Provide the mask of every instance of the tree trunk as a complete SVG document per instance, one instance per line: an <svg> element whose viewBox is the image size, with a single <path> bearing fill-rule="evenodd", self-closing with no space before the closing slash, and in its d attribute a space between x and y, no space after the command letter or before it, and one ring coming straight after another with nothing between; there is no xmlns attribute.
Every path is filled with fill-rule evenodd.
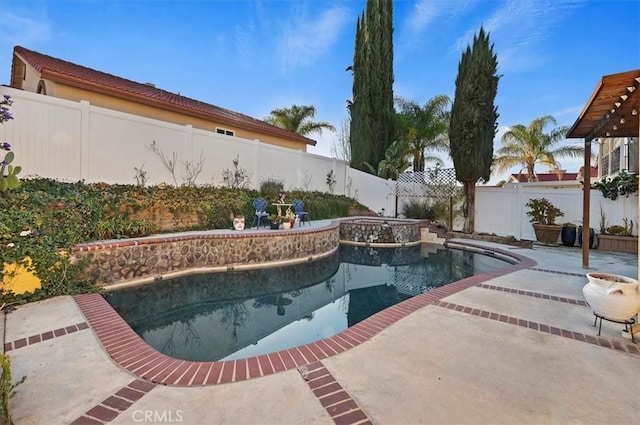
<svg viewBox="0 0 640 425"><path fill-rule="evenodd" d="M537 177L534 170L534 166L532 165L527 165L527 181L529 182L533 182L537 181Z"/></svg>
<svg viewBox="0 0 640 425"><path fill-rule="evenodd" d="M465 203L465 218L463 232L466 233L473 233L475 226L475 181L463 181L466 202Z"/></svg>

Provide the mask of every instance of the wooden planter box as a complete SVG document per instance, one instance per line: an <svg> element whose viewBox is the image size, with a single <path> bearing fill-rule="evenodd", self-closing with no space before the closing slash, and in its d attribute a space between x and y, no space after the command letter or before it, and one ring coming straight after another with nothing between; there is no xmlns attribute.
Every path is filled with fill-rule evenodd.
<svg viewBox="0 0 640 425"><path fill-rule="evenodd" d="M600 234L598 237L598 250L619 252L637 254L638 252L638 237L634 236L621 236L604 234Z"/></svg>

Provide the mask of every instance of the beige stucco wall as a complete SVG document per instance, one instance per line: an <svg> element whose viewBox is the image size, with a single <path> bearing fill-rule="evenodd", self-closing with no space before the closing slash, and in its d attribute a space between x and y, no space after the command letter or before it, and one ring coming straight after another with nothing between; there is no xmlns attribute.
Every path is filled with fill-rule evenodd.
<svg viewBox="0 0 640 425"><path fill-rule="evenodd" d="M186 115L179 112L160 109L156 107L117 98L107 95L58 83L45 79L46 95L74 101L86 100L92 105L182 125L191 125L196 128L215 132L217 127L236 132L234 136L249 139L256 139L266 143L297 150L307 152L307 145L302 143L278 138L277 137L243 129L224 124ZM26 91L37 93L37 88L40 81L40 75L34 68L27 64L25 72L26 76L21 88Z"/></svg>
<svg viewBox="0 0 640 425"><path fill-rule="evenodd" d="M227 130L231 130L235 132L235 136L250 139L257 139L267 143L298 150L306 151L306 145L290 141L279 139L275 137L234 127L229 125L189 116L176 112L160 109L155 107L113 97L65 85L59 83L55 83L55 88L52 95L57 97L76 101L85 100L94 105L115 110L182 125L191 125L196 128L215 132L217 127L223 128ZM52 83L47 80L47 91Z"/></svg>
<svg viewBox="0 0 640 425"><path fill-rule="evenodd" d="M26 91L37 93L37 89L40 79L40 75L35 69L28 65L26 65L25 74L25 79L23 80L21 88Z"/></svg>

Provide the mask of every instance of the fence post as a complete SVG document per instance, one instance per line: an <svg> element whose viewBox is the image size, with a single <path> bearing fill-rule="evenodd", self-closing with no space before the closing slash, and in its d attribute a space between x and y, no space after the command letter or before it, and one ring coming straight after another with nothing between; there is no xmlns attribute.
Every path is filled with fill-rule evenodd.
<svg viewBox="0 0 640 425"><path fill-rule="evenodd" d="M452 231L453 231L453 224L454 226L453 219L454 216L453 211L454 204L453 202L453 198L451 195L449 198L449 214L450 212L449 219L449 230Z"/></svg>
<svg viewBox="0 0 640 425"><path fill-rule="evenodd" d="M259 139L253 139L254 145L254 151L253 149L254 155L253 162L254 166L253 167L255 174L255 181L253 184L253 186L255 190L259 190L260 188L260 182L258 181L259 175L259 164L260 148L261 144Z"/></svg>
<svg viewBox="0 0 640 425"><path fill-rule="evenodd" d="M91 150L90 137L90 130L91 116L90 103L85 100L80 100L80 107L80 163L78 181L87 180L89 176L85 174L91 169L90 164L90 154Z"/></svg>

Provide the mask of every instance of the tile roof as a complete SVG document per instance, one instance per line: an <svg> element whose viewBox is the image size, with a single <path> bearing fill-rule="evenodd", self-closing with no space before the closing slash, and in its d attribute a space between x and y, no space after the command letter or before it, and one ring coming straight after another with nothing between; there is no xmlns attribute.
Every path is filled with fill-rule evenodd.
<svg viewBox="0 0 640 425"><path fill-rule="evenodd" d="M578 177L578 173L573 173L563 172L559 178L558 174L554 173L537 173L538 182L546 182L569 181L575 181ZM529 182L526 174L511 174L511 178L515 181L523 183Z"/></svg>
<svg viewBox="0 0 640 425"><path fill-rule="evenodd" d="M186 115L207 119L246 130L267 134L271 136L310 145L315 145L316 141L300 135L269 124L263 121L213 105L160 89L152 85L129 80L69 62L33 51L20 46L15 46L14 53L40 73L42 78L101 93L154 106L163 109L180 112Z"/></svg>

